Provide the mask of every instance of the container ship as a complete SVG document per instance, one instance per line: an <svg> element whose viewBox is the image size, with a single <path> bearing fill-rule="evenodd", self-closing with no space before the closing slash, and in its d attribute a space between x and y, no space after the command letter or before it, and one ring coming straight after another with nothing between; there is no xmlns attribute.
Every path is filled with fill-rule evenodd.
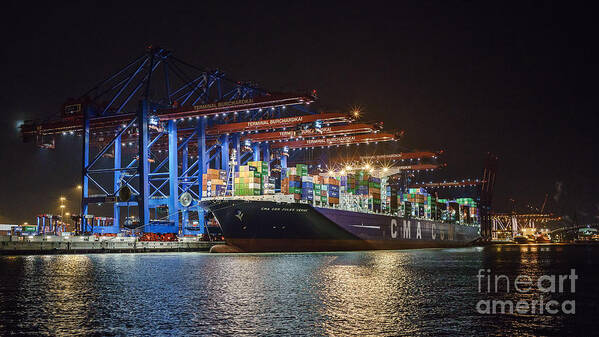
<svg viewBox="0 0 599 337"><path fill-rule="evenodd" d="M234 174L234 185L228 196L224 172L210 169L203 179L203 197L199 204L214 216L220 225L227 244L226 248L215 246L212 251L233 252L285 252L332 251L453 247L467 246L480 238L480 224L476 202L472 198L443 199L428 193L422 188L411 188L402 193L392 183L393 169L366 169L330 172L313 175L308 174L307 166L300 164L283 172L279 192L275 188L275 180L269 176L268 163L258 161L242 166Z"/></svg>

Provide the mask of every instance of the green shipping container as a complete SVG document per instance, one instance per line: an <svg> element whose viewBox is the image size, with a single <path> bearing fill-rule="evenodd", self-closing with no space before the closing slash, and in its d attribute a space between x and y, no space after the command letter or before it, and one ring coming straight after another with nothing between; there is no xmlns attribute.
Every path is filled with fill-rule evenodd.
<svg viewBox="0 0 599 337"><path fill-rule="evenodd" d="M30 233L32 232L36 232L37 228L36 226L28 225L24 225L26 226L22 226L22 232Z"/></svg>

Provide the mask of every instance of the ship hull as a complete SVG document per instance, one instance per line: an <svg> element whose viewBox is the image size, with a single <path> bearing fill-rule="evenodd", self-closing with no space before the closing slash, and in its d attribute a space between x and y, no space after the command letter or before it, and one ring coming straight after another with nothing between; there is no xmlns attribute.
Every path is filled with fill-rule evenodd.
<svg viewBox="0 0 599 337"><path fill-rule="evenodd" d="M288 203L269 201L250 201L238 199L202 200L201 205L208 211L212 212L220 224L226 241L230 245L243 252L288 252L364 250L457 247L467 246L479 238L479 227L442 223L428 220L406 219L387 215L355 212L336 209L315 207L302 203Z"/></svg>

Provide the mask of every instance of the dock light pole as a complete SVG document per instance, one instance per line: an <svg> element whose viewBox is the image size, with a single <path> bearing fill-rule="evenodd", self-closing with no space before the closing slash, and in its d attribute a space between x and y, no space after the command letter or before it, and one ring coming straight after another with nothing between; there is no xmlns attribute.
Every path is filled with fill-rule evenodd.
<svg viewBox="0 0 599 337"><path fill-rule="evenodd" d="M66 206L65 207L64 203L66 200L66 198L61 196L59 199L60 203L59 207L61 212L61 219L64 215L64 210Z"/></svg>

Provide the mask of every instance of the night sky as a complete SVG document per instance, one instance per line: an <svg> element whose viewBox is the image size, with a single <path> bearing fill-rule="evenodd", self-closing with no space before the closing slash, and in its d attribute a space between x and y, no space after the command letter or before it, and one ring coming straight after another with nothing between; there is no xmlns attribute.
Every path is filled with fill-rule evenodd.
<svg viewBox="0 0 599 337"><path fill-rule="evenodd" d="M342 3L338 6L324 6L318 2L282 7L254 2L237 5L227 1L215 6L198 1L192 5L170 1L152 5L146 2L128 6L104 3L96 7L77 3L66 6L55 2L47 4L4 5L2 20L2 74L0 154L1 176L0 223L33 222L35 213L57 212L58 196L65 195L70 201L69 208L76 211L77 185L80 180L80 143L72 139L59 141L55 151L42 150L20 141L17 121L57 115L65 98L78 96L143 52L145 45L152 44L171 49L181 59L197 65L225 70L230 78L257 81L262 87L275 91L297 91L318 90L320 107L346 110L357 104L364 108L367 120L383 120L387 129L406 130L402 145L407 149L446 150L445 159L449 165L442 174L460 179L481 176L484 154L490 151L500 156L495 195L495 209L510 210L512 197L521 211L529 203L538 208L549 192L548 210L567 214L578 221L599 221L599 185L597 181L597 154L593 145L598 121L596 103L597 79L596 26L592 11L583 4L539 2L535 3L411 2L391 6L374 2Z"/></svg>

